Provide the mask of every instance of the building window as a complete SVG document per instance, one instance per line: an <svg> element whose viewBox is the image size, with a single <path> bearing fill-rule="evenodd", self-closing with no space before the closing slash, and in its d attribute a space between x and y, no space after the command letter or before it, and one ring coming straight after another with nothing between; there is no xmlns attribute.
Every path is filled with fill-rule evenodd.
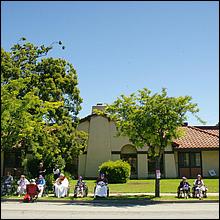
<svg viewBox="0 0 220 220"><path fill-rule="evenodd" d="M189 178L194 178L198 175L196 174L202 174L201 161L201 153L199 152L179 152L178 155L178 159L179 173L179 177L185 176Z"/></svg>
<svg viewBox="0 0 220 220"><path fill-rule="evenodd" d="M182 167L189 167L189 153L181 153L179 159L179 166Z"/></svg>
<svg viewBox="0 0 220 220"><path fill-rule="evenodd" d="M190 156L190 161L191 159L190 164L191 162L191 167L200 167L201 165L200 157L200 153L192 153Z"/></svg>
<svg viewBox="0 0 220 220"><path fill-rule="evenodd" d="M155 177L155 168L156 164L155 159L149 156L148 157L148 175L154 177ZM163 159L163 154L160 161L160 172L162 176L164 174Z"/></svg>
<svg viewBox="0 0 220 220"><path fill-rule="evenodd" d="M198 152L180 152L179 155L179 167L199 167L201 166L200 153Z"/></svg>
<svg viewBox="0 0 220 220"><path fill-rule="evenodd" d="M131 145L124 145L126 146L122 147L121 152L121 157L120 155L121 160L125 161L129 163L131 167L131 178L136 178L137 176L137 151L135 147Z"/></svg>
<svg viewBox="0 0 220 220"><path fill-rule="evenodd" d="M131 167L131 175L136 175L137 173L137 155L127 154L122 154L121 156L121 160L125 161L129 163Z"/></svg>

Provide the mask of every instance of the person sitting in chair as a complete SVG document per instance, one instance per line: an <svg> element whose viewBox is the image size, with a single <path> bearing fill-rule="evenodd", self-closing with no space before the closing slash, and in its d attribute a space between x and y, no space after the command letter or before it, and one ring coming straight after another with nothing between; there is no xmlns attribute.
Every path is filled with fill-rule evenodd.
<svg viewBox="0 0 220 220"><path fill-rule="evenodd" d="M13 180L13 176L11 176L10 172L7 172L7 174L4 179L3 183L2 188L5 194L7 194L11 192L12 188Z"/></svg>
<svg viewBox="0 0 220 220"><path fill-rule="evenodd" d="M65 175L61 173L59 177L55 182L54 185L55 196L58 197L58 198L67 196L69 187L69 183L68 179L64 176Z"/></svg>
<svg viewBox="0 0 220 220"><path fill-rule="evenodd" d="M96 183L100 182L101 181L102 181L107 184L108 184L108 179L106 178L104 173L100 173L99 177L97 178Z"/></svg>
<svg viewBox="0 0 220 220"><path fill-rule="evenodd" d="M41 197L43 193L45 186L46 182L43 176L41 175L39 175L39 177L36 183L38 187L40 192L39 191L38 197Z"/></svg>
<svg viewBox="0 0 220 220"><path fill-rule="evenodd" d="M17 191L18 196L19 198L21 194L25 194L26 192L26 185L30 183L25 177L25 175L21 175L20 180L17 181L18 186Z"/></svg>
<svg viewBox="0 0 220 220"><path fill-rule="evenodd" d="M30 201L33 201L37 199L38 197L38 195L40 191L37 185L36 184L34 179L33 179L29 181L31 182L30 183L26 185L26 194L30 196Z"/></svg>
<svg viewBox="0 0 220 220"><path fill-rule="evenodd" d="M186 193L187 193L187 197L190 191L190 185L187 181L187 178L186 177L182 177L182 181L180 183L178 187L178 198L180 196L180 192L182 191Z"/></svg>
<svg viewBox="0 0 220 220"><path fill-rule="evenodd" d="M201 175L199 174L198 173L197 178L194 182L193 191L194 197L199 197L200 200L203 197L207 197L206 193L207 191L207 187L205 187L204 181L202 179Z"/></svg>

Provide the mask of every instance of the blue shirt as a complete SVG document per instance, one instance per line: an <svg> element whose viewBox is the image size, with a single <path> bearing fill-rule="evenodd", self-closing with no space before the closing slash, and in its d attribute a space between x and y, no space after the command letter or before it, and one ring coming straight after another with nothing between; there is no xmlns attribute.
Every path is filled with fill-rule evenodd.
<svg viewBox="0 0 220 220"><path fill-rule="evenodd" d="M45 179L42 178L37 180L37 185L45 185L46 183Z"/></svg>

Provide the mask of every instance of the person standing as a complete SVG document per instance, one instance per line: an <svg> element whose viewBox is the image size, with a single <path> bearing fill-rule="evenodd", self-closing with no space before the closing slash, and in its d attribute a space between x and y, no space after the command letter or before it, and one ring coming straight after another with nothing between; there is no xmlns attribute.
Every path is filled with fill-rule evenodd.
<svg viewBox="0 0 220 220"><path fill-rule="evenodd" d="M41 162L39 163L38 172L38 176L41 175L45 178L46 170L44 166L43 162Z"/></svg>
<svg viewBox="0 0 220 220"><path fill-rule="evenodd" d="M59 179L60 173L60 168L59 170L58 165L54 165L56 166L53 168L54 179L55 181L58 177Z"/></svg>

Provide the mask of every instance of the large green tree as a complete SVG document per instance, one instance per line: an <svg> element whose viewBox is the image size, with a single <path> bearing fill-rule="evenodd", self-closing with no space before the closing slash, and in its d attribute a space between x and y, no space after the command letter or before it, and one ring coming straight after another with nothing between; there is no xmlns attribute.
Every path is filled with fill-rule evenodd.
<svg viewBox="0 0 220 220"><path fill-rule="evenodd" d="M139 90L137 94L133 93L129 96L121 95L113 104L109 105L107 104L104 111L96 111L98 114L107 116L115 121L119 135L128 136L131 142L138 147L149 146L148 155L155 159L155 196L160 197L160 178L157 174L160 170L160 161L166 147L175 139L183 135L181 127L187 119L187 112L192 113L199 121L203 122L196 114L199 110L197 104L192 103L192 97L188 96L172 97L168 97L166 88L163 88L161 94L158 93L152 94L150 90L146 88Z"/></svg>
<svg viewBox="0 0 220 220"><path fill-rule="evenodd" d="M7 52L1 47L1 134L2 150L21 149L24 160L28 151L32 151L35 159L47 161L47 164L52 166L55 163L60 163L64 167L66 163L70 164L74 157L78 155L85 146L87 138L87 134L76 129L79 121L77 116L81 108L82 100L78 86L78 79L77 74L72 64L63 59L48 57L48 52L53 49L52 45L48 46L36 46L22 38L19 42L12 47L11 51ZM59 41L58 44L63 44Z"/></svg>

